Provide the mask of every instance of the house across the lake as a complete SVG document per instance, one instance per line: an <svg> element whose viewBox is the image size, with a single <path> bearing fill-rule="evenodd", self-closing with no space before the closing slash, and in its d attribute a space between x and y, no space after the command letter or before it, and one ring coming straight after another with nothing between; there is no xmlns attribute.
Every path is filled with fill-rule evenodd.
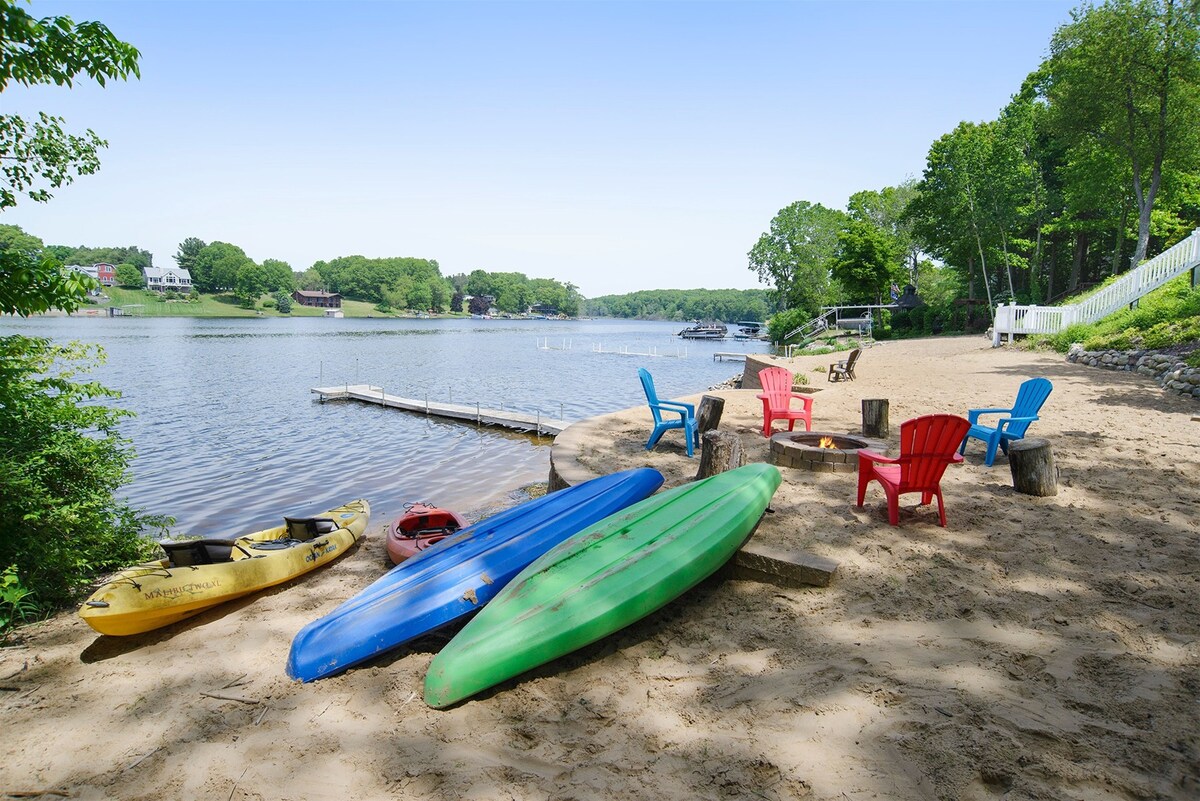
<svg viewBox="0 0 1200 801"><path fill-rule="evenodd" d="M68 265L67 269L85 274L95 279L103 286L113 286L116 282L115 268L112 264L104 263L97 263L92 265Z"/></svg>
<svg viewBox="0 0 1200 801"><path fill-rule="evenodd" d="M190 273L187 269L176 267L168 267L164 268L148 267L143 270L147 289L162 292L171 291L185 293L192 293L192 281Z"/></svg>
<svg viewBox="0 0 1200 801"><path fill-rule="evenodd" d="M292 294L293 300L298 304L311 307L324 308L340 308L342 304L342 296L338 293L331 293L320 291L295 290Z"/></svg>

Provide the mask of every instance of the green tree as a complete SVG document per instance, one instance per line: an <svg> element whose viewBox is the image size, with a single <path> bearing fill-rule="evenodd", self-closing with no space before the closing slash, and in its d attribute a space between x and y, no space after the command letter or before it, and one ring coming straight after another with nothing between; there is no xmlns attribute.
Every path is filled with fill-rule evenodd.
<svg viewBox="0 0 1200 801"><path fill-rule="evenodd" d="M99 348L77 344L56 345L47 340L16 335L0 338L0 430L6 432L0 454L0 518L8 522L0 528L0 564L15 565L24 585L31 589L40 608L47 611L78 596L93 575L143 559L154 546L140 535L143 525L160 523L113 499L113 492L129 481L128 466L133 454L118 432L118 422L129 413L100 406L96 400L118 396L95 383L74 382L75 374L103 358Z"/></svg>
<svg viewBox="0 0 1200 801"><path fill-rule="evenodd" d="M145 284L143 273L138 268L131 264L123 263L115 267L117 281L120 286L130 288L142 288Z"/></svg>
<svg viewBox="0 0 1200 801"><path fill-rule="evenodd" d="M196 237L188 237L180 244L174 258L178 267L188 270L194 284L197 279L197 273L196 258L202 250L206 247L206 243Z"/></svg>
<svg viewBox="0 0 1200 801"><path fill-rule="evenodd" d="M845 213L805 201L798 201L783 209L772 219L769 231L761 236L749 254L749 267L757 273L761 282L773 285L785 307L802 309L812 317L831 295L830 272L837 250L837 237L846 220Z"/></svg>
<svg viewBox="0 0 1200 801"><path fill-rule="evenodd" d="M123 413L96 403L115 394L94 383L74 383L77 363L100 358L101 351L76 344L59 346L43 339L13 335L0 338L0 522L0 564L15 566L20 584L32 591L38 609L44 612L75 598L94 575L144 558L153 547L141 534L142 525L155 522L113 497L113 492L128 481L128 465L133 453L116 430ZM11 83L69 86L81 72L103 85L107 79L137 74L137 50L117 39L98 22L74 23L64 16L36 20L9 0L0 0L0 93ZM98 168L96 150L104 144L93 132L77 137L63 133L61 119L43 115L31 126L18 116L0 114L0 211L16 204L19 192L40 203L51 198L48 189L36 187L40 179L54 189ZM82 274L63 272L60 261L42 252L41 241L18 235L13 226L2 226L0 248L0 312L27 315L51 309L75 310L95 283Z"/></svg>
<svg viewBox="0 0 1200 801"><path fill-rule="evenodd" d="M987 224L981 198L990 149L991 125L964 122L931 145L923 177L918 185L918 196L910 203L906 213L913 221L913 231L924 250L957 269L965 268L969 297L974 297L975 271L978 262L989 304L991 306L991 285L987 273L987 254L991 247L987 237Z"/></svg>
<svg viewBox="0 0 1200 801"><path fill-rule="evenodd" d="M1056 125L1078 146L1090 151L1092 143L1121 158L1131 185L1137 220L1137 240L1131 261L1134 266L1147 256L1155 202L1168 169L1190 171L1200 164L1200 4L1193 0L1109 0L1098 6L1084 6L1072 13L1072 21L1057 30L1050 44L1050 56L1041 69L1040 92L1052 111Z"/></svg>
<svg viewBox="0 0 1200 801"><path fill-rule="evenodd" d="M895 239L882 229L869 222L851 219L838 234L838 252L832 267L833 275L846 290L851 300L870 303L879 303L882 296L887 293L891 282L902 277L899 262L900 251Z"/></svg>
<svg viewBox="0 0 1200 801"><path fill-rule="evenodd" d="M290 265L286 262L274 259L265 259L261 266L264 273L268 291L288 293L295 289L295 274Z"/></svg>
<svg viewBox="0 0 1200 801"><path fill-rule="evenodd" d="M907 267L909 281L916 287L918 278L917 269L921 252L920 246L913 233L913 221L906 213L908 206L918 195L915 180L909 180L895 187L885 187L882 191L868 190L857 192L848 199L847 212L852 219L870 223L891 238L895 248Z"/></svg>
<svg viewBox="0 0 1200 801"><path fill-rule="evenodd" d="M248 259L238 267L234 280L234 293L243 308L253 308L259 296L268 290L268 276L262 267Z"/></svg>
<svg viewBox="0 0 1200 801"><path fill-rule="evenodd" d="M215 292L235 289L238 273L245 266L254 264L241 248L231 244L217 241L207 245L196 254L194 261L193 284L197 290L204 292Z"/></svg>
<svg viewBox="0 0 1200 801"><path fill-rule="evenodd" d="M277 291L274 295L277 311L282 314L290 314L293 306L293 300L290 293L283 291Z"/></svg>
<svg viewBox="0 0 1200 801"><path fill-rule="evenodd" d="M82 273L63 269L61 262L44 254L41 240L24 232L18 226L0 225L0 313L26 316L55 309L74 310L80 306L90 290L98 286L97 282Z"/></svg>
<svg viewBox="0 0 1200 801"><path fill-rule="evenodd" d="M296 289L307 291L324 291L326 287L325 282L321 275L313 266L301 273L296 279Z"/></svg>
<svg viewBox="0 0 1200 801"><path fill-rule="evenodd" d="M140 54L134 47L116 38L106 26L97 22L75 23L67 16L36 19L11 0L0 0L0 93L12 83L28 86L51 84L70 87L81 73L103 86L107 80L139 76L138 59ZM79 136L63 131L64 119L40 113L35 123L14 115L0 113L0 211L16 205L21 194L38 203L51 199L50 190L72 183L76 176L94 173L99 167L98 150L108 144L90 130Z"/></svg>

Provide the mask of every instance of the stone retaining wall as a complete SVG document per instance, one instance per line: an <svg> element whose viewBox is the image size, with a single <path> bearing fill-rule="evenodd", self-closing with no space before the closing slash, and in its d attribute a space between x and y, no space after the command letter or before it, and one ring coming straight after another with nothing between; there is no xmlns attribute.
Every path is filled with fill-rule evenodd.
<svg viewBox="0 0 1200 801"><path fill-rule="evenodd" d="M1085 351L1079 343L1071 346L1067 356L1069 362L1102 369L1135 372L1153 379L1166 390L1200 400L1200 368L1189 367L1175 355L1143 350L1127 351L1110 350L1102 351Z"/></svg>

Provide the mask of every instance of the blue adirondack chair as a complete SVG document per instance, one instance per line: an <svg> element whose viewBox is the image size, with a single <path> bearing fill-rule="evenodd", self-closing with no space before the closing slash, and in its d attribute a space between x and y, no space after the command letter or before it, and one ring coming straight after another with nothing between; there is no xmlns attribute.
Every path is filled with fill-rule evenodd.
<svg viewBox="0 0 1200 801"><path fill-rule="evenodd" d="M665 432L674 429L682 429L685 433L687 456L691 458L694 452L694 447L697 437L697 425L694 405L680 402L660 400L657 396L651 375L645 368L639 368L639 375L654 421L654 428L645 446L647 450L651 450ZM663 419L663 413L680 415L680 419Z"/></svg>
<svg viewBox="0 0 1200 801"><path fill-rule="evenodd" d="M1030 424L1038 419L1038 413L1052 389L1052 383L1047 378L1034 378L1024 381L1020 386L1012 408L968 409L968 420L971 426L959 449L960 454L964 454L968 439L973 438L983 441L986 446L985 464L989 467L993 465L998 446L1007 455L1009 442L1023 438ZM979 422L979 417L985 414L997 414L1002 415L992 427Z"/></svg>

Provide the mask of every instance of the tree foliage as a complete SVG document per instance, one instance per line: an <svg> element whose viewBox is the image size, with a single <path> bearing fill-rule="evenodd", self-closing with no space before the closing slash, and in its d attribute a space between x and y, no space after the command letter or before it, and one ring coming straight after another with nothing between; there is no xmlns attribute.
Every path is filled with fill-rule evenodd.
<svg viewBox="0 0 1200 801"><path fill-rule="evenodd" d="M95 574L120 567L146 556L153 546L140 535L143 524L155 523L112 495L127 480L132 452L117 431L117 423L126 413L102 406L102 401L116 396L94 382L78 383L72 380L80 364L100 357L100 349L79 345L58 345L44 339L12 335L0 338L0 548L5 587L47 611L76 598ZM100 83L137 74L137 49L115 38L103 24L90 22L76 24L66 17L33 18L12 0L0 0L0 93L10 84L70 86L81 73ZM61 119L43 114L32 124L14 115L0 114L0 211L16 205L19 193L39 203L50 199L50 191L98 168L96 152L104 143L91 130L79 137L63 132ZM0 226L0 312L27 315L52 309L75 310L96 282L81 273L63 270L60 258L13 226Z"/></svg>
<svg viewBox="0 0 1200 801"><path fill-rule="evenodd" d="M819 206L801 201L780 212L750 254L750 268L776 287L785 308L806 310L867 294L879 276L863 276L855 265L884 262L861 252L868 243L890 238L915 286L926 296L922 281L934 279L925 316L938 315L947 329L985 318L998 302L1048 302L1093 284L1177 242L1200 224L1200 0L1108 0L1079 7L1053 36L1048 57L1034 69L994 120L964 121L931 144L921 179L879 191L865 190L850 197L846 213L857 225L834 222ZM924 254L943 263L934 272L919 267ZM835 246L830 246L829 231L842 233ZM947 298L948 290L966 297Z"/></svg>
<svg viewBox="0 0 1200 801"><path fill-rule="evenodd" d="M89 290L96 288L99 283L82 273L63 269L62 263L51 256L44 254L41 240L24 233L18 226L0 225L0 313L27 316L56 309L72 311L81 305Z"/></svg>
<svg viewBox="0 0 1200 801"><path fill-rule="evenodd" d="M239 273L243 268L255 264L240 247L224 242L216 241L205 246L198 251L192 261L191 275L193 287L198 291L211 293L215 292L235 290Z"/></svg>
<svg viewBox="0 0 1200 801"><path fill-rule="evenodd" d="M206 242L194 237L189 237L179 244L177 252L174 257L176 263L179 268L188 270L193 280L193 285L195 281L195 262L198 255L206 246Z"/></svg>
<svg viewBox="0 0 1200 801"><path fill-rule="evenodd" d="M1039 74L1038 91L1053 113L1053 123L1068 140L1068 159L1105 153L1119 160L1131 190L1137 215L1137 237L1131 260L1134 266L1146 256L1150 238L1152 212L1166 170L1194 171L1200 165L1200 5L1195 0L1109 0L1098 6L1084 6L1072 13L1071 22L1058 28L1050 43L1050 57Z"/></svg>
<svg viewBox="0 0 1200 801"><path fill-rule="evenodd" d="M901 252L895 239L882 228L870 222L850 219L838 234L838 249L832 268L833 275L846 291L850 300L877 304L888 294L890 283L904 278L900 265Z"/></svg>
<svg viewBox="0 0 1200 801"><path fill-rule="evenodd" d="M115 273L118 284L123 287L130 288L140 288L144 287L145 283L144 275L136 266L126 263L116 265Z"/></svg>
<svg viewBox="0 0 1200 801"><path fill-rule="evenodd" d="M103 86L107 80L139 76L137 49L115 37L107 27L97 22L75 22L65 16L36 19L17 4L16 0L0 0L0 94L12 83L27 86L50 84L71 87L78 75L85 75ZM71 183L76 176L94 173L99 167L97 151L107 144L90 130L80 135L66 133L62 118L40 113L36 121L28 121L16 115L0 114L0 211L15 206L21 194L38 203L51 198L50 190Z"/></svg>
<svg viewBox="0 0 1200 801"><path fill-rule="evenodd" d="M750 268L757 273L761 282L773 285L783 306L787 308L799 308L813 316L831 294L830 274L837 251L838 233L846 222L846 213L804 201L798 201L781 210L771 221L769 231L761 235L749 254Z"/></svg>
<svg viewBox="0 0 1200 801"><path fill-rule="evenodd" d="M328 292L338 292L346 298L386 305L391 308L413 308L424 310L429 308L426 298L431 296L424 286L431 282L444 282L436 261L409 257L385 258L374 259L355 255L336 258L328 262L318 261L312 267ZM427 305L412 306L413 301Z"/></svg>
<svg viewBox="0 0 1200 801"><path fill-rule="evenodd" d="M118 396L95 383L74 381L75 375L102 357L97 347L77 344L57 345L43 339L17 335L0 338L0 431L5 431L0 455L0 520L0 565L15 565L23 584L31 590L39 607L48 610L76 598L96 573L111 570L144 558L154 546L140 535L143 525L160 523L115 500L112 494L129 479L128 468L133 452L117 432L118 421L129 413L108 408L97 402Z"/></svg>
<svg viewBox="0 0 1200 801"><path fill-rule="evenodd" d="M79 74L85 75L103 86L108 79L138 76L138 50L115 37L107 27L97 22L75 23L67 16L36 19L12 0L0 0L0 94L12 83L27 86L50 84L70 87ZM69 184L76 176L94 173L99 167L97 151L106 144L92 130L77 136L63 130L64 119L40 113L34 122L16 115L0 114L0 212L17 205L20 194L38 203L51 199L50 190ZM79 306L95 283L83 275L62 270L62 262L52 256L21 247L7 247L0 251L0 313L27 315L57 308L71 311Z"/></svg>
<svg viewBox="0 0 1200 801"><path fill-rule="evenodd" d="M588 300L586 306L587 314L595 316L607 316L630 319L648 319L682 321L700 320L733 322L743 320L764 321L774 310L772 292L768 290L719 290L695 289L691 290L647 290L620 295L599 296Z"/></svg>

